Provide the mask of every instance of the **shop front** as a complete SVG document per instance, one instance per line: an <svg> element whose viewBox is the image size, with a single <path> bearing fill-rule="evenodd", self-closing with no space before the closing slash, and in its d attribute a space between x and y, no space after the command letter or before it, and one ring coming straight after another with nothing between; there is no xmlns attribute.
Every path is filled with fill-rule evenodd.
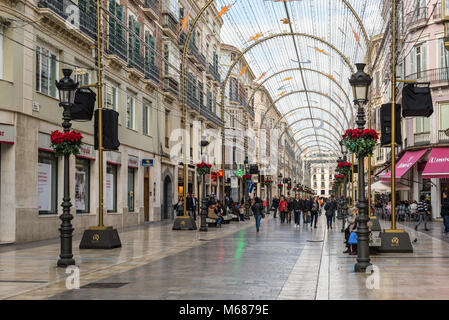
<svg viewBox="0 0 449 320"><path fill-rule="evenodd" d="M0 124L0 242L14 242L15 232L13 224L8 222L13 220L13 216L15 211L14 208L16 204L13 188L7 188L7 181L14 181L15 177L14 162L14 151L13 149L15 133L13 125Z"/></svg>

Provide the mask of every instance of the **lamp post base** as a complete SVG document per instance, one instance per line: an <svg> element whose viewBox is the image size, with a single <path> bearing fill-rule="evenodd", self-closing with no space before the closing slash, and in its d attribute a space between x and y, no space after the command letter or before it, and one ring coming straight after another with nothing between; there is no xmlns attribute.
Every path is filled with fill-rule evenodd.
<svg viewBox="0 0 449 320"><path fill-rule="evenodd" d="M172 230L197 230L197 226L195 220L190 216L179 216L175 218Z"/></svg>
<svg viewBox="0 0 449 320"><path fill-rule="evenodd" d="M413 247L410 240L409 234L403 230L399 229L397 230L385 230L380 233L381 242L381 246L379 249L380 252L387 253L413 253Z"/></svg>
<svg viewBox="0 0 449 320"><path fill-rule="evenodd" d="M370 262L357 262L354 266L354 271L357 272L365 272L366 270L371 264Z"/></svg>
<svg viewBox="0 0 449 320"><path fill-rule="evenodd" d="M59 259L57 262L57 267L65 268L71 265L75 265L75 260L71 258L62 258L64 259Z"/></svg>
<svg viewBox="0 0 449 320"><path fill-rule="evenodd" d="M84 231L82 239L79 246L80 249L110 249L117 248L121 247L121 243L117 229L113 229L112 227L91 227Z"/></svg>

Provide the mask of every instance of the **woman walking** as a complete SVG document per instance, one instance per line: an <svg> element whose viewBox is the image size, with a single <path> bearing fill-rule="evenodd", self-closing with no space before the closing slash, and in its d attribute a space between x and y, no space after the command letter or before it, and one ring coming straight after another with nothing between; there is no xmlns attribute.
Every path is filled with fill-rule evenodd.
<svg viewBox="0 0 449 320"><path fill-rule="evenodd" d="M449 231L449 200L447 192L445 191L442 196L443 196L441 212L442 217L443 215L444 226L445 228L443 233L445 234L443 235L447 235Z"/></svg>
<svg viewBox="0 0 449 320"><path fill-rule="evenodd" d="M285 222L286 214L288 210L288 204L285 200L283 196L282 195L279 204L279 208L281 220L281 224L283 224Z"/></svg>
<svg viewBox="0 0 449 320"><path fill-rule="evenodd" d="M256 197L254 202L251 208L254 216L255 218L256 228L257 232L259 232L261 219L265 216L263 212L263 204L260 198L258 197Z"/></svg>

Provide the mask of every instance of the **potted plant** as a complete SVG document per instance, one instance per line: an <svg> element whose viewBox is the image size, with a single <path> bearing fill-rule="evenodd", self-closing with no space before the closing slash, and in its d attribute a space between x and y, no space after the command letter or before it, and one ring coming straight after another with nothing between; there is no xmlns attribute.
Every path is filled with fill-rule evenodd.
<svg viewBox="0 0 449 320"><path fill-rule="evenodd" d="M355 154L359 157L364 157L371 156L374 150L376 143L378 139L378 135L376 131L371 129L366 129L362 130L358 129L348 129L343 136L342 142L351 152Z"/></svg>
<svg viewBox="0 0 449 320"><path fill-rule="evenodd" d="M73 154L74 155L79 155L83 137L81 133L76 131L61 132L58 130L51 132L51 142L50 147L55 151L56 157Z"/></svg>

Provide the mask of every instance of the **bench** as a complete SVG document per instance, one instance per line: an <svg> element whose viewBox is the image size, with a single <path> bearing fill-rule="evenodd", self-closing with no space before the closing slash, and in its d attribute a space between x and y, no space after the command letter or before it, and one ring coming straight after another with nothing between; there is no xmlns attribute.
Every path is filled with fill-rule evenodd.
<svg viewBox="0 0 449 320"><path fill-rule="evenodd" d="M213 219L208 217L206 219L206 223L208 226L209 227L216 227L217 219Z"/></svg>
<svg viewBox="0 0 449 320"><path fill-rule="evenodd" d="M229 224L232 219L231 215L229 214L224 216L223 217L223 223L225 224Z"/></svg>

